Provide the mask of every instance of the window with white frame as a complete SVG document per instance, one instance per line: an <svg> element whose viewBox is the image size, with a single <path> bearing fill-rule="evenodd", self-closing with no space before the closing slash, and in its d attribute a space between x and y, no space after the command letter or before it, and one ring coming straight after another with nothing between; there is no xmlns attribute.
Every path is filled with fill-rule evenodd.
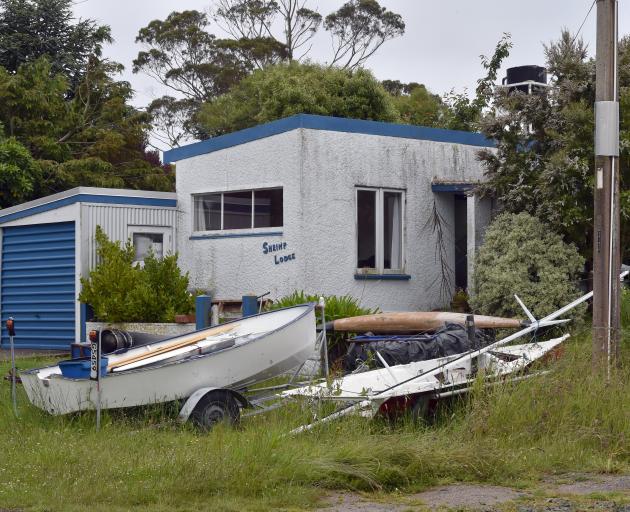
<svg viewBox="0 0 630 512"><path fill-rule="evenodd" d="M357 187L356 192L357 236L357 268L360 272L391 273L402 272L404 267L403 248L403 233L404 191L380 188L369 188Z"/></svg>
<svg viewBox="0 0 630 512"><path fill-rule="evenodd" d="M135 251L134 260L135 263L143 263L147 255L151 252L156 258L160 259L170 253L172 248L172 230L170 227L154 226L128 226L128 235L132 242Z"/></svg>
<svg viewBox="0 0 630 512"><path fill-rule="evenodd" d="M193 231L211 231L277 227L283 227L283 188L263 189L223 192L193 195L193 208L194 214Z"/></svg>

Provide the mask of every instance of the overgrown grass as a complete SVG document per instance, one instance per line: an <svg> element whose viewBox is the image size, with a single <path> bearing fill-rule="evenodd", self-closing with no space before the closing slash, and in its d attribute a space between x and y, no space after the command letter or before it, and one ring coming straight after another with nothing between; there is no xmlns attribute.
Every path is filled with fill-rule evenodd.
<svg viewBox="0 0 630 512"><path fill-rule="evenodd" d="M548 472L581 471L630 471L630 367L613 374L610 384L591 373L589 336L585 334L568 340L565 357L553 365L554 372L531 380L490 389L481 389L443 411L434 426L420 426L404 421L395 425L351 417L299 436L287 436L288 430L311 419L311 409L303 403L247 419L239 429L219 428L205 435L175 422L176 411L168 406L142 410L106 412L101 432L95 432L93 413L52 418L30 405L20 389L20 418L16 420L12 413L9 382L2 380L0 391L0 507L45 510L124 510L135 508L157 510L255 510L300 509L316 506L318 497L330 489L414 491L440 482L471 481L526 485ZM42 361L20 360L21 367L40 365ZM3 363L0 374L5 375L9 365Z"/></svg>

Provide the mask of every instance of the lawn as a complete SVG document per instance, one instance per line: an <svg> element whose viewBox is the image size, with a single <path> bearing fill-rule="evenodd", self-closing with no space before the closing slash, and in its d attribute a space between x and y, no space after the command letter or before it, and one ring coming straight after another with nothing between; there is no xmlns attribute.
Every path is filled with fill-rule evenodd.
<svg viewBox="0 0 630 512"><path fill-rule="evenodd" d="M332 489L413 492L438 483L462 481L528 486L546 474L573 471L620 472L630 471L630 365L613 374L610 383L590 372L590 338L586 331L567 340L565 356L553 365L554 371L539 378L487 390L482 389L442 410L434 425L427 426L405 421L392 425L383 421L347 418L297 436L287 436L288 430L311 419L312 409L304 402L244 420L240 428L220 427L207 434L176 423L174 406L105 413L101 432L95 432L93 412L54 418L29 405L21 387L19 391L19 420L12 415L9 381L0 380L0 508L36 510L186 510L297 510L317 507L319 499ZM25 359L18 361L21 369L42 365L43 360ZM624 340L624 358L629 359L628 340ZM1 363L0 375L7 375L8 364Z"/></svg>

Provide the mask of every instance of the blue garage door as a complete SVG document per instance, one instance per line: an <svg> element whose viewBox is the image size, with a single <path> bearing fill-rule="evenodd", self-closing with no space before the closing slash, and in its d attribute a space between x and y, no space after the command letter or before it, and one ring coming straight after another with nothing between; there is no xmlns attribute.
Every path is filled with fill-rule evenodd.
<svg viewBox="0 0 630 512"><path fill-rule="evenodd" d="M69 349L69 344L75 341L75 309L77 305L75 291L75 222L67 222L3 228L0 280L1 284L0 307L0 316L2 323L1 342L5 348L9 341L5 326L6 319L11 316L15 318L16 330L15 343L18 348L49 349Z"/></svg>

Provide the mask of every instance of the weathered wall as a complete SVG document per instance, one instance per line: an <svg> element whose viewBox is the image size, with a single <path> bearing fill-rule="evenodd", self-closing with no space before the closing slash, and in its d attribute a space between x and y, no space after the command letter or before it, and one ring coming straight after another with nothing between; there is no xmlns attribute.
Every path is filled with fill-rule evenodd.
<svg viewBox="0 0 630 512"><path fill-rule="evenodd" d="M178 223L178 247L182 268L190 271L194 286L209 290L219 299L238 298L246 292L262 293L270 290L273 298L298 290L329 294L349 293L359 298L363 304L385 310L426 309L438 307L443 303L439 291L439 270L435 255L437 239L428 223L434 203L445 221L444 240L449 264L453 266L454 256L452 195L431 193L431 182L434 177L451 180L467 181L481 178L482 170L474 155L479 147L381 136L306 129L296 130L180 161L177 165ZM404 248L405 272L411 276L408 281L355 281L356 250L355 187L362 186L406 189ZM284 186L284 228L225 232L214 238L192 239L192 194L197 193L267 187ZM295 254L295 260L279 264L274 263L274 254L263 254L262 243L266 242L287 242L287 249L279 254ZM283 233L274 237L254 236L270 231Z"/></svg>
<svg viewBox="0 0 630 512"><path fill-rule="evenodd" d="M176 184L179 214L178 219L178 250L180 254L180 266L191 273L191 285L208 291L217 299L239 299L245 293L261 294L269 290L275 298L295 289L303 288L303 282L295 261L278 265L274 265L273 254L263 254L262 246L264 242L274 243L287 241L287 253L295 251L298 259L303 257L303 251L299 246L301 238L300 214L302 199L299 176L300 170L300 142L299 131L292 131L208 154L197 156L177 163ZM271 187L283 186L284 216L284 226L280 228L265 228L249 230L221 231L216 238L193 239L192 194ZM282 236L242 236L247 235L263 235L271 232L282 232Z"/></svg>
<svg viewBox="0 0 630 512"><path fill-rule="evenodd" d="M360 298L363 304L385 310L429 309L442 306L444 301L440 294L439 266L436 260L437 237L430 226L434 202L444 221L444 241L448 263L452 269L454 265L453 197L449 194L434 194L431 190L431 182L434 176L444 180L463 181L481 179L482 171L474 156L477 148L461 145L369 135L304 130L304 154L303 189L310 192L303 206L304 230L304 248L306 255L302 260L305 287L327 293L343 294L347 293ZM356 185L406 189L404 246L405 272L412 277L407 281L373 281L355 280L356 252L355 189Z"/></svg>

